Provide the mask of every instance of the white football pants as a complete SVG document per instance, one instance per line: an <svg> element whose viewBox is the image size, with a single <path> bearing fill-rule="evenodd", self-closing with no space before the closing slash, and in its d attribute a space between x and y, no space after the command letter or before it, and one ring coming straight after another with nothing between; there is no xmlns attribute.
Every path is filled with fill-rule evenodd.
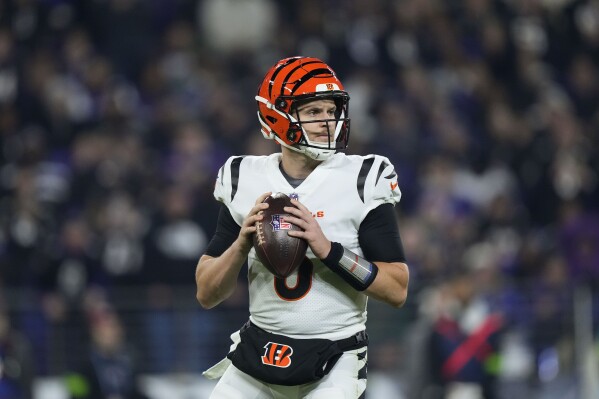
<svg viewBox="0 0 599 399"><path fill-rule="evenodd" d="M366 378L358 379L358 372L367 365L366 348L354 349L343 354L328 375L315 382L297 386L288 386L269 384L260 381L239 370L231 364L226 370L211 394L210 399L359 399L366 389ZM359 358L358 353L364 353L364 358Z"/></svg>

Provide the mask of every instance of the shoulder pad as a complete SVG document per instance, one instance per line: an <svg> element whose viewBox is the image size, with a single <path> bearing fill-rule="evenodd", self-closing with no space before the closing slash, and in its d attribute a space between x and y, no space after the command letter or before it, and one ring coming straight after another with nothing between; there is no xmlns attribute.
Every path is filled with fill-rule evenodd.
<svg viewBox="0 0 599 399"><path fill-rule="evenodd" d="M215 199L227 205L232 202L236 194L239 181L239 176L240 166L243 156L233 156L228 159L223 166L219 169L216 182L215 181L214 195Z"/></svg>
<svg viewBox="0 0 599 399"><path fill-rule="evenodd" d="M357 188L360 199L372 209L383 203L387 203L396 204L401 199L401 192L398 186L398 177L393 165L386 157L375 155L363 156L363 162L357 180Z"/></svg>

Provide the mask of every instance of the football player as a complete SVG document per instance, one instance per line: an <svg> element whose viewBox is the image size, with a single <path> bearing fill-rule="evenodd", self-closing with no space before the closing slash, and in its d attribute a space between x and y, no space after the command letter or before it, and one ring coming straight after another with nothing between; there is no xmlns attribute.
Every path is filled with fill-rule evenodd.
<svg viewBox="0 0 599 399"><path fill-rule="evenodd" d="M366 386L367 336L365 332L368 296L398 308L406 301L409 277L394 209L401 196L394 167L387 158L376 155L345 155L350 133L349 96L333 70L319 59L308 57L291 57L279 61L267 72L256 97L259 121L263 136L280 144L282 152L264 156L233 156L219 170L213 196L222 203L216 232L196 268L197 301L206 309L214 307L229 297L235 291L238 275L247 259L249 288L249 322L231 336L233 342L228 357L204 373L209 378L220 378L210 398L270 399L274 398L347 399L363 398ZM255 225L268 205L261 203L268 195L279 191L290 196L295 207L284 208L292 216L285 219L304 230L287 233L306 240L309 246L305 262L287 279L276 278L258 260L252 246Z"/></svg>

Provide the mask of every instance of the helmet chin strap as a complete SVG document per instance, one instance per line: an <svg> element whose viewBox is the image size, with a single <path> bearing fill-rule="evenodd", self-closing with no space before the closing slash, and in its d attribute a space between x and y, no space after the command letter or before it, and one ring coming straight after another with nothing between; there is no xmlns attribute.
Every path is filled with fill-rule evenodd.
<svg viewBox="0 0 599 399"><path fill-rule="evenodd" d="M283 146L295 152L303 154L314 160L319 161L323 161L331 157L336 151L332 149L320 149L312 147L302 146L291 146L287 144L282 140L275 134L274 140Z"/></svg>
<svg viewBox="0 0 599 399"><path fill-rule="evenodd" d="M331 157L335 152L335 150L329 150L319 149L312 147L304 147L304 153L309 157L315 160L319 161L323 161Z"/></svg>

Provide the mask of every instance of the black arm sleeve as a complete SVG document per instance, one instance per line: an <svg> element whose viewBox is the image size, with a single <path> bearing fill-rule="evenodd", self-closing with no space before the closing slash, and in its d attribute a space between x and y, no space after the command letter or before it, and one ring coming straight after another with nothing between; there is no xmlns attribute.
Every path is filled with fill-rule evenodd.
<svg viewBox="0 0 599 399"><path fill-rule="evenodd" d="M233 242L237 239L241 228L234 220L229 210L225 205L221 205L217 223L216 231L205 251L205 254L214 257L220 256L224 251L230 247Z"/></svg>
<svg viewBox="0 0 599 399"><path fill-rule="evenodd" d="M405 257L393 204L385 203L370 211L360 225L358 233L359 243L364 253L364 257L371 262L375 261L390 262L405 262Z"/></svg>

